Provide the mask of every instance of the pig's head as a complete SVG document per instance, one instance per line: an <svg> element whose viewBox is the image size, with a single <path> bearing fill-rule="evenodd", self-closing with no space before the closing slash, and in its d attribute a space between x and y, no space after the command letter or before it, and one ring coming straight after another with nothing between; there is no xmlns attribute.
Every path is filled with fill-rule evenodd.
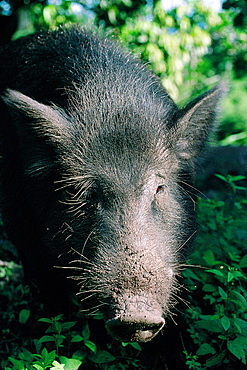
<svg viewBox="0 0 247 370"><path fill-rule="evenodd" d="M54 220L47 228L45 238L50 238L57 246L56 252L52 251L55 263L74 267L73 273L79 284L78 293L83 305L93 297L92 311L100 310L104 314L107 328L111 335L118 340L146 342L152 339L163 327L175 302L178 288L176 277L183 256L195 233L195 207L193 181L193 164L195 156L199 153L207 137L215 115L216 106L223 89L219 86L192 102L185 109L179 109L166 94L157 96L149 91L149 97L134 96L117 101L112 95L102 98L102 91L98 92L95 83L93 92L89 85L76 93L76 101L64 110L42 104L18 92L9 90L3 100L18 114L24 115L32 133L43 141L39 145L49 147L49 155L43 150L31 157L25 172L31 178L46 179L49 173L56 171L62 176L56 184L57 189L54 202L59 202L59 215L55 215ZM52 219L46 214L48 222ZM54 215L56 206L52 207ZM75 251L74 257L70 251Z"/></svg>

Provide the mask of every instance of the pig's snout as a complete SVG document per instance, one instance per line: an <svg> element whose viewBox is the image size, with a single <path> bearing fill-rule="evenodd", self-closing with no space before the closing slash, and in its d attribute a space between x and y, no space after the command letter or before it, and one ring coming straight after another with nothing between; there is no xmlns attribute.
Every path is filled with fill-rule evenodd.
<svg viewBox="0 0 247 370"><path fill-rule="evenodd" d="M158 334L165 324L165 320L161 317L151 313L152 312L147 312L137 316L132 315L111 319L106 322L106 327L108 331L114 339L125 342L129 342L133 341L140 342L145 342L149 341Z"/></svg>

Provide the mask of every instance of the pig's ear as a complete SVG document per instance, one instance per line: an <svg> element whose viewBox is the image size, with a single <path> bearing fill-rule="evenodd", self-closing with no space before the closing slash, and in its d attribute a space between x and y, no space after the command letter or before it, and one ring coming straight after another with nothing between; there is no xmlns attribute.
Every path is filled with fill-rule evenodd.
<svg viewBox="0 0 247 370"><path fill-rule="evenodd" d="M217 86L190 103L183 109L179 110L179 117L175 128L177 140L175 144L176 148L176 152L181 159L189 159L199 154L208 136L209 132L212 128L215 119L218 104L226 89L225 85L222 83Z"/></svg>
<svg viewBox="0 0 247 370"><path fill-rule="evenodd" d="M42 136L46 136L52 141L57 142L61 142L61 139L65 140L68 132L69 121L66 118L62 111L54 107L49 106L42 104L15 90L7 89L5 94L2 97L3 100L10 109L10 113L19 116L24 117L26 122L36 131L38 135Z"/></svg>

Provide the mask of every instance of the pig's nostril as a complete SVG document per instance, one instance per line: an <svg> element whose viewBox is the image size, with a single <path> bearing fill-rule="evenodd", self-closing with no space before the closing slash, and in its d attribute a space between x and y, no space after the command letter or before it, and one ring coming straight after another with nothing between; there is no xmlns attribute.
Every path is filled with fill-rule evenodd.
<svg viewBox="0 0 247 370"><path fill-rule="evenodd" d="M116 318L118 319L111 319L106 322L106 327L108 331L114 339L125 342L135 341L138 342L146 342L150 340L159 333L159 332L163 327L165 323L163 317L158 320L154 320L154 322L144 320L139 320L137 321L133 319L132 322L128 317L128 320L124 319Z"/></svg>

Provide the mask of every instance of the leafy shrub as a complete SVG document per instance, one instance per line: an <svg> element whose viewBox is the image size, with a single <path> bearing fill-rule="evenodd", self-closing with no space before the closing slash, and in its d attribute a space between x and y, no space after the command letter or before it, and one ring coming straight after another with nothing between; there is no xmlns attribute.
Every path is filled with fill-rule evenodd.
<svg viewBox="0 0 247 370"><path fill-rule="evenodd" d="M139 368L138 363L134 358L122 358L118 359L108 351L100 349L98 345L89 340L90 336L90 329L88 323L85 324L81 332L75 329L76 321L70 322L64 321L63 316L59 315L50 319L46 318L42 318L37 321L44 323L49 325L44 334L40 339L31 340L27 348L23 347L16 353L15 357L10 356L7 361L2 361L2 365L5 370L28 370L32 369L41 370L49 369L56 370L76 370L82 365L89 365L89 369L129 369L129 363ZM135 348L135 351L140 351L141 349L137 343L131 343L132 348ZM122 343L123 352L126 352L125 347L128 343ZM81 343L77 347L73 347L73 344ZM114 365L116 359L119 364ZM30 351L34 348L34 351Z"/></svg>
<svg viewBox="0 0 247 370"><path fill-rule="evenodd" d="M188 297L192 307L185 312L188 325L188 330L194 346L195 360L199 361L200 366L188 367L194 369L220 368L229 369L239 369L246 364L247 344L247 289L246 284L247 278L246 274L247 268L247 232L244 222L247 216L247 201L243 199L238 199L233 195L225 202L214 200L199 200L199 212L201 229L193 252L190 257L190 262L193 266L183 272L185 283L191 292ZM231 178L229 178L229 185L236 191ZM204 267L193 267L202 265Z"/></svg>
<svg viewBox="0 0 247 370"><path fill-rule="evenodd" d="M230 90L226 97L224 101L222 113L221 118L221 125L219 134L219 138L222 139L222 144L226 145L233 144L242 145L247 143L247 114L246 107L247 85L247 76L237 80L232 79L230 83Z"/></svg>
<svg viewBox="0 0 247 370"><path fill-rule="evenodd" d="M32 369L43 370L48 369L57 370L64 369L77 370L81 364L86 363L88 357L92 363L103 364L111 362L116 358L107 351L97 350L97 345L89 340L90 332L89 326L86 324L83 329L81 335L72 330L76 323L77 322L64 322L62 315L59 315L51 319L45 318L38 320L49 325L45 332L46 335L42 336L39 340L34 340L33 342L35 346L35 354L24 348L22 350L18 355L18 359L9 356L9 360L12 364L12 367L7 367L4 369L9 370L11 369L16 370ZM67 347L67 354L68 352L68 344L81 342L81 349L73 353L71 358L60 354L62 348Z"/></svg>

